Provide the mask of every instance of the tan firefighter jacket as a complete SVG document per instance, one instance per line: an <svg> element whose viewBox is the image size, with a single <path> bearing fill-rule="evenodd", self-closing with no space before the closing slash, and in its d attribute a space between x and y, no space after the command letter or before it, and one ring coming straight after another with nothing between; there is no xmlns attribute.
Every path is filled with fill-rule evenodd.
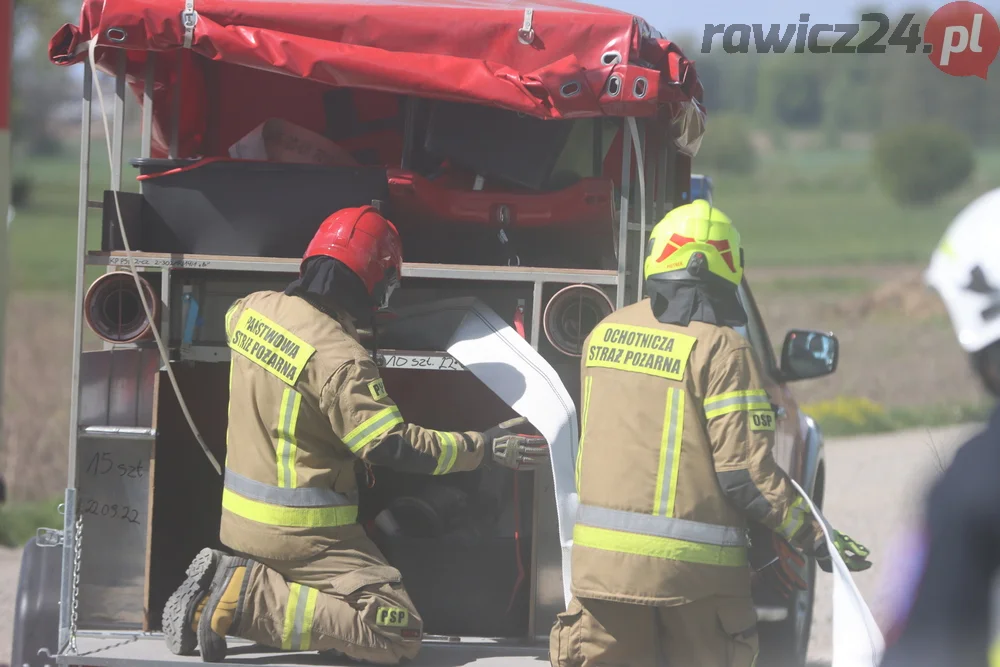
<svg viewBox="0 0 1000 667"><path fill-rule="evenodd" d="M349 317L331 318L301 298L263 290L236 301L226 315L226 331L232 354L226 464L220 538L231 549L259 558L288 559L308 557L328 545L331 538L349 540L364 537L357 520L357 492L354 470L357 459L413 473L440 474L476 469L483 457L485 443L480 433L439 432L406 423L397 406L387 394L377 368L362 345Z"/></svg>
<svg viewBox="0 0 1000 667"><path fill-rule="evenodd" d="M693 321L687 327L658 323L647 299L615 312L598 325L586 340L582 361L582 428L576 472L580 504L573 533L572 590L578 597L661 605L681 604L711 595L750 596L745 517L759 521L801 546L810 548L821 534L809 511L771 455L775 430L775 410L761 384L757 362L748 342L733 329Z"/></svg>

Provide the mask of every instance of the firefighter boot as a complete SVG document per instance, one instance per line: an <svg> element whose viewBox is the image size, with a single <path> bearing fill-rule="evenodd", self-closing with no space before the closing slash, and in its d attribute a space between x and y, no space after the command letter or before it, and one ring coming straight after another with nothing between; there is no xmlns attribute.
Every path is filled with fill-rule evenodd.
<svg viewBox="0 0 1000 667"><path fill-rule="evenodd" d="M207 662L221 662L226 656L227 649L226 636L232 628L239 627L249 575L248 571L250 563L247 558L228 556L223 556L216 570L208 595L207 601L201 613L199 621L197 635L202 661Z"/></svg>
<svg viewBox="0 0 1000 667"><path fill-rule="evenodd" d="M187 570L187 577L180 587L170 596L163 610L162 621L163 630L168 648L173 653L179 655L192 655L198 643L197 633L200 611L203 606L217 568L223 554L213 549L205 548L193 560Z"/></svg>

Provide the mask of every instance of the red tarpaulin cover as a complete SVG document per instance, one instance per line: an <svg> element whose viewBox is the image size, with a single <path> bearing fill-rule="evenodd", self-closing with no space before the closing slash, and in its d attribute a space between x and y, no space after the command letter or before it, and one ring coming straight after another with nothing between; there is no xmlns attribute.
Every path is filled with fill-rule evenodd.
<svg viewBox="0 0 1000 667"><path fill-rule="evenodd" d="M98 39L97 58L100 69L114 73L115 56L127 49L130 84L140 94L146 51L163 52L157 60L154 145L162 149L170 104L168 92L177 87L178 57L183 63L182 151L199 148L210 123L201 109L213 90L211 61L283 74L332 86L491 105L544 118L575 118L593 116L660 116L676 103L701 98L702 90L693 66L676 45L666 40L641 19L619 11L569 0L514 1L476 0L390 0L367 2L344 0L277 1L187 0L194 10L185 16L186 0L85 0L79 26L65 25L50 41L50 59L64 66L84 60L90 39ZM241 96L269 96L266 86Z"/></svg>

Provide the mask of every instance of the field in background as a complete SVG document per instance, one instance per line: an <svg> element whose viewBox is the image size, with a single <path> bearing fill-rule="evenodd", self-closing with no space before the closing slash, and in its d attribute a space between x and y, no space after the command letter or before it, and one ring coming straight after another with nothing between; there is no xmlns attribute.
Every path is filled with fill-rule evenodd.
<svg viewBox="0 0 1000 667"><path fill-rule="evenodd" d="M815 328L837 332L842 342L842 364L834 377L798 384L796 396L829 417L835 432L878 429L929 422L940 422L981 414L981 396L963 355L955 344L940 304L920 283L919 272L949 220L971 197L1000 183L1000 151L981 153L975 179L960 192L929 208L903 209L890 202L870 181L867 153L856 151L769 152L755 177L737 179L714 176L718 205L738 223L745 243L750 280L776 347L789 327ZM30 205L18 211L10 233L10 269L14 291L8 310L3 405L3 470L12 499L49 499L64 487L76 242L77 160L73 153L62 159L38 159L15 165L15 174L29 174L35 181ZM95 143L90 199L99 200L109 177L103 144ZM871 415L842 397L867 399L884 408L888 416ZM99 246L99 212L91 212L90 247ZM135 170L126 164L122 178L128 189L135 189ZM87 284L101 271L90 269Z"/></svg>

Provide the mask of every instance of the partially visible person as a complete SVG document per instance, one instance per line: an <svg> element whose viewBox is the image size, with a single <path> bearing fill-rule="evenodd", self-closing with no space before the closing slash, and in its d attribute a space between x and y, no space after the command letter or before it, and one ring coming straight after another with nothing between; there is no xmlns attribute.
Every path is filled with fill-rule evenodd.
<svg viewBox="0 0 1000 667"><path fill-rule="evenodd" d="M927 497L922 538L912 558L920 569L911 589L899 594L904 604L887 636L888 644L881 667L995 667L1000 665L1000 643L994 630L998 620L990 610L1000 555L1000 410L994 412L985 430L963 445ZM957 337L988 393L1000 398L1000 188L977 198L955 218L933 255L925 279L944 301Z"/></svg>

